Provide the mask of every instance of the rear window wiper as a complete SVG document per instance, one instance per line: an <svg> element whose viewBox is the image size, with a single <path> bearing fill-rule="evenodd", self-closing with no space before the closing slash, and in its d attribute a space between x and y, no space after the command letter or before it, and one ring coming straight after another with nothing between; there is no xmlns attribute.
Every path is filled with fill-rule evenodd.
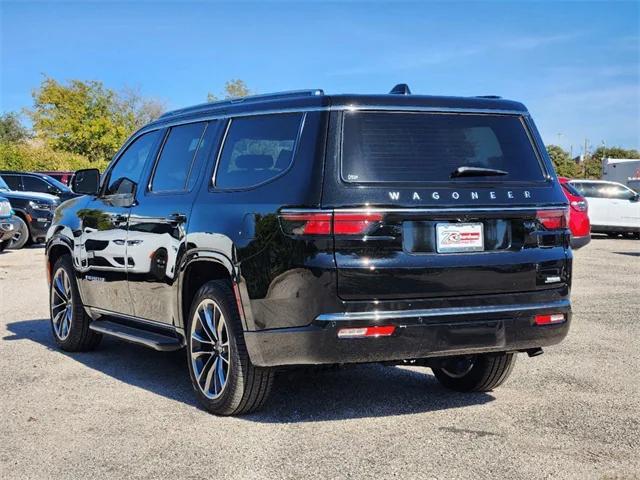
<svg viewBox="0 0 640 480"><path fill-rule="evenodd" d="M508 175L508 172L503 170L487 168L479 167L460 166L454 170L451 174L451 178L464 177L492 176L501 176Z"/></svg>

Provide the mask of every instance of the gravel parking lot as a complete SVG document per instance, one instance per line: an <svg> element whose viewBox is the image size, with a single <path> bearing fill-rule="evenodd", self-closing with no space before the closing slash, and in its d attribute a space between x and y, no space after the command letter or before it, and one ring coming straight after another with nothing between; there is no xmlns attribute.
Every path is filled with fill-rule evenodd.
<svg viewBox="0 0 640 480"><path fill-rule="evenodd" d="M640 470L640 241L602 238L576 253L574 267L574 322L567 341L533 360L521 355L509 381L493 393L464 395L444 391L427 369L369 365L325 371L303 370L280 374L272 397L264 412L240 418L215 418L196 407L183 352L160 353L106 338L96 352L69 355L55 349L50 333L42 247L0 254L0 445L0 477L5 478L254 478L548 478L639 478Z"/></svg>

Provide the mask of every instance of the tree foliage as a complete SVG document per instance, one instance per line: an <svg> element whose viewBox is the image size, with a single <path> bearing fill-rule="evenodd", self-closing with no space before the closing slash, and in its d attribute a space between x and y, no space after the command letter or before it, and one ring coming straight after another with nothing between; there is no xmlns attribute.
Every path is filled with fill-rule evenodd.
<svg viewBox="0 0 640 480"><path fill-rule="evenodd" d="M144 99L135 91L129 90L119 93L104 86L102 82L92 81L71 80L68 84L64 84L45 76L40 86L33 92L34 106L29 112L36 137L54 150L86 156L92 161L109 160L129 135L143 124L159 116L163 109L159 102Z"/></svg>
<svg viewBox="0 0 640 480"><path fill-rule="evenodd" d="M252 94L253 93L248 87L244 81L240 79L233 79L226 82L224 89L223 98L227 99L244 97ZM212 93L208 93L207 97L207 101L210 102L218 101L219 97Z"/></svg>
<svg viewBox="0 0 640 480"><path fill-rule="evenodd" d="M0 142L21 142L29 138L29 132L22 124L18 115L13 112L8 112L0 115Z"/></svg>
<svg viewBox="0 0 640 480"><path fill-rule="evenodd" d="M549 145L546 147L549 155L553 163L557 175L572 178L577 176L578 172L578 167L567 152L557 145Z"/></svg>

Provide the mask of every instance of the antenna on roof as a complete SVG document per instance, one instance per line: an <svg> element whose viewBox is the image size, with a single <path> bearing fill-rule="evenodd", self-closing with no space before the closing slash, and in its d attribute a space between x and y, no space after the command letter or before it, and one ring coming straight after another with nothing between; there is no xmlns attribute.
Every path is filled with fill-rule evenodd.
<svg viewBox="0 0 640 480"><path fill-rule="evenodd" d="M406 95L410 95L411 91L408 85L403 83L395 85L389 93L392 94Z"/></svg>

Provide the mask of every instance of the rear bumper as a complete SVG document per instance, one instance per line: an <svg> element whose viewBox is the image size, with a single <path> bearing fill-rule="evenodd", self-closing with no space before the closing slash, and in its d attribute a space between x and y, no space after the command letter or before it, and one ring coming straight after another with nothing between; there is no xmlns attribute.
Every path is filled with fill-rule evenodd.
<svg viewBox="0 0 640 480"><path fill-rule="evenodd" d="M526 350L556 344L563 340L568 332L571 319L570 301L564 299L547 303L453 308L375 312L337 313L318 316L310 326L245 332L245 339L252 362L259 367L305 364L355 363L389 361L489 352ZM394 336L375 338L339 339L337 333L340 328L370 326L375 325L395 325ZM560 324L539 326L534 323L535 314L565 313L567 320Z"/></svg>
<svg viewBox="0 0 640 480"><path fill-rule="evenodd" d="M590 243L591 237L589 234L588 235L576 237L577 236L572 236L570 242L572 249L576 250L583 247L589 243Z"/></svg>

